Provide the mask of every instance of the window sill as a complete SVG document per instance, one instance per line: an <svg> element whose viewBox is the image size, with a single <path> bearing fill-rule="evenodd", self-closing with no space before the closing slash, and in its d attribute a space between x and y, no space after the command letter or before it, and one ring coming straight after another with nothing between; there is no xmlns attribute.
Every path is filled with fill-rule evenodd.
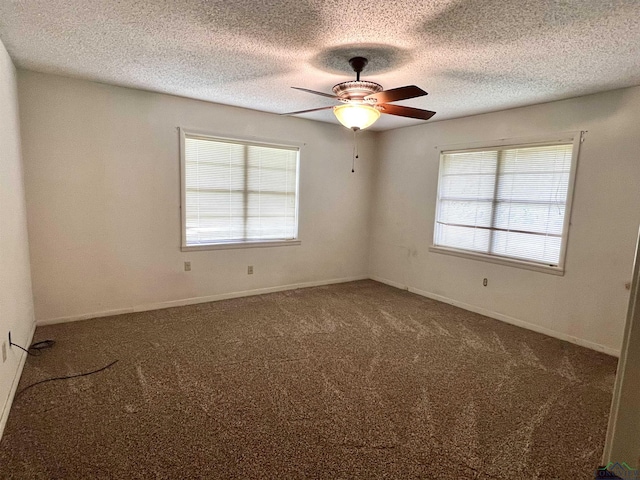
<svg viewBox="0 0 640 480"><path fill-rule="evenodd" d="M554 275L563 276L564 274L564 269L558 266L557 267L544 265L520 260L472 252L431 245L429 248L429 252L439 253L456 256L473 260L477 260L508 266L520 268Z"/></svg>
<svg viewBox="0 0 640 480"><path fill-rule="evenodd" d="M301 240L284 240L282 241L254 241L231 243L205 244L201 245L182 246L181 251L186 252L193 251L216 250L232 249L255 248L270 247L293 246L297 246L301 245Z"/></svg>

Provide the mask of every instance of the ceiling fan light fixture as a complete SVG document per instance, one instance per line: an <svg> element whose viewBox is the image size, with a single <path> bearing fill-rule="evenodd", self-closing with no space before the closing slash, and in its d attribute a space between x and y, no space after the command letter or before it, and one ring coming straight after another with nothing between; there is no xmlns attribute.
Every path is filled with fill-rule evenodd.
<svg viewBox="0 0 640 480"><path fill-rule="evenodd" d="M362 130L372 125L377 121L381 114L379 110L370 105L364 104L359 104L347 103L343 105L335 106L333 109L334 114L340 123L349 129Z"/></svg>

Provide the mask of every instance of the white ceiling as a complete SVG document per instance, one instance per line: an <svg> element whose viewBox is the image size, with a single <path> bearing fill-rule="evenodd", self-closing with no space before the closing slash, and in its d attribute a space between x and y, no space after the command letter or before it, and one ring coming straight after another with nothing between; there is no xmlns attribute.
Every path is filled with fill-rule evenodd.
<svg viewBox="0 0 640 480"><path fill-rule="evenodd" d="M330 93L332 85L355 78L346 60L357 54L371 59L361 78L381 83L387 89L414 83L430 93L424 97L398 103L439 112L432 121L533 104L640 84L640 0L411 0L407 1L341 0L0 0L0 37L16 64L24 68L278 113L331 105L333 100L290 89L294 85ZM372 129L383 130L421 122L385 115ZM330 110L303 116L337 123Z"/></svg>

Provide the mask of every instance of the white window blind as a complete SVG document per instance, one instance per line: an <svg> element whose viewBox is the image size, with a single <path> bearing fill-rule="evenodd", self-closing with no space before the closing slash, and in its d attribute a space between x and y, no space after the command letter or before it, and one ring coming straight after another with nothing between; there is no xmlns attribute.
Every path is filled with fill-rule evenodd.
<svg viewBox="0 0 640 480"><path fill-rule="evenodd" d="M553 145L501 147L472 151L442 152L441 160L434 241L433 245L538 263L554 267L559 265L564 238L568 194L572 170L573 142Z"/></svg>
<svg viewBox="0 0 640 480"><path fill-rule="evenodd" d="M188 135L184 137L184 210L185 246L193 246L217 244L292 240L297 238L298 148L274 146Z"/></svg>

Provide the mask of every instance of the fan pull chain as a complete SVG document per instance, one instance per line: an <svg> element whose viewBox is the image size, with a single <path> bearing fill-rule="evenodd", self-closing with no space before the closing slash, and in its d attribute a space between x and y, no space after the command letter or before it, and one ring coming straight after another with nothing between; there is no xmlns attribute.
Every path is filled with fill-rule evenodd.
<svg viewBox="0 0 640 480"><path fill-rule="evenodd" d="M352 162L352 173L356 172L355 171L355 159L359 158L358 149L357 133L358 129L357 128L353 128L354 136L354 144Z"/></svg>

